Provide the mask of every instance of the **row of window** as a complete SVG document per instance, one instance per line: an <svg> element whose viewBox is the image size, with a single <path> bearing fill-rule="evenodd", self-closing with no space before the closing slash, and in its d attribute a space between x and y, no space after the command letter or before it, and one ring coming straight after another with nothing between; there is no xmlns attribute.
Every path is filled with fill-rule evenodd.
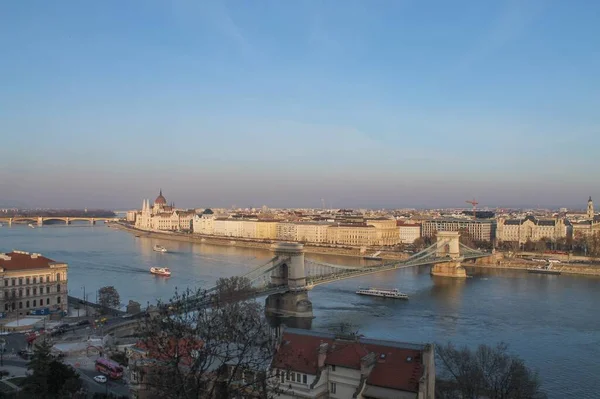
<svg viewBox="0 0 600 399"><path fill-rule="evenodd" d="M47 275L45 276L39 276L39 280L37 276L30 277L10 278L11 286L16 286L18 281L19 286L23 285L36 284L49 283L50 281L51 275ZM56 272L56 281L61 281L61 274ZM9 279L5 277L4 282L4 286L9 286Z"/></svg>
<svg viewBox="0 0 600 399"><path fill-rule="evenodd" d="M15 302L11 303L13 304L5 303L5 311L14 310L16 310L16 304ZM28 299L25 303L25 304L21 301L18 305L19 310L24 308L24 305L26 309L30 308L30 302ZM38 306L38 301L34 299L31 303L32 307L34 308ZM59 295L56 299L56 304L60 304L61 302L61 298ZM39 306L44 306L44 300L40 298L39 302ZM50 305L50 298L46 298L46 305Z"/></svg>
<svg viewBox="0 0 600 399"><path fill-rule="evenodd" d="M307 384L307 376L308 375L299 373L293 372L288 371L288 372L280 374L280 380L282 384L286 381L296 382L298 383Z"/></svg>
<svg viewBox="0 0 600 399"><path fill-rule="evenodd" d="M18 293L18 297L23 297L24 291L26 296L30 296L30 294L34 296L38 295L37 286L32 288L26 288L25 291L21 288L19 288ZM17 297L17 292L14 288L11 291L7 290L4 291L4 295L5 299L7 299L12 296L13 297ZM60 293L61 289L61 285L57 283L56 293ZM42 295L44 294L44 287L39 287L39 294ZM51 290L49 286L45 286L46 294L49 294Z"/></svg>

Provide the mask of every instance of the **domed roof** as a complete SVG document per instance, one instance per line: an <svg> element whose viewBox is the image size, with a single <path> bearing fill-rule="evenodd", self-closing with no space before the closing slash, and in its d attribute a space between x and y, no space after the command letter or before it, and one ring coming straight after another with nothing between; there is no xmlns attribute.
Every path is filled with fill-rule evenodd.
<svg viewBox="0 0 600 399"><path fill-rule="evenodd" d="M214 212L210 209L208 208L204 210L203 213L203 214L210 215L214 214Z"/></svg>
<svg viewBox="0 0 600 399"><path fill-rule="evenodd" d="M162 190L160 190L159 195L156 199L155 198L154 204L166 205L167 203L166 199L165 198L162 194Z"/></svg>

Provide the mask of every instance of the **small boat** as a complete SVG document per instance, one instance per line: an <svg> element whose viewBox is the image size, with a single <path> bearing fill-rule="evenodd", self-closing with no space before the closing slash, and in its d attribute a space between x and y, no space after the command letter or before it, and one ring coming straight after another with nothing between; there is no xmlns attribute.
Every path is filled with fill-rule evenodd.
<svg viewBox="0 0 600 399"><path fill-rule="evenodd" d="M169 268L166 268L152 267L150 270L151 273L157 275L162 276L169 277L171 276L171 272Z"/></svg>
<svg viewBox="0 0 600 399"><path fill-rule="evenodd" d="M35 227L34 225L30 223L29 225L28 223L28 227L32 228L36 228Z"/></svg>
<svg viewBox="0 0 600 399"><path fill-rule="evenodd" d="M378 255L380 255L382 251L378 251L371 255L364 256L363 259L368 260L375 260L379 261L383 259Z"/></svg>
<svg viewBox="0 0 600 399"><path fill-rule="evenodd" d="M168 250L164 247L157 244L158 245L154 245L153 250L156 252L166 253L167 251Z"/></svg>
<svg viewBox="0 0 600 399"><path fill-rule="evenodd" d="M359 288L356 292L356 294L363 295L382 297L390 298L405 299L409 298L407 294L402 293L397 289L390 289L368 288Z"/></svg>
<svg viewBox="0 0 600 399"><path fill-rule="evenodd" d="M532 267L527 269L528 273L545 274L556 275L560 275L562 271L555 269L553 269L551 264L549 264L545 266Z"/></svg>

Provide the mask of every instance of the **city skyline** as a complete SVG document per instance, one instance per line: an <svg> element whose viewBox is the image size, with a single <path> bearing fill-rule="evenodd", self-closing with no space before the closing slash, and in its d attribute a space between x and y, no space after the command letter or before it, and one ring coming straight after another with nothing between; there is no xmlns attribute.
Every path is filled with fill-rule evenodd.
<svg viewBox="0 0 600 399"><path fill-rule="evenodd" d="M469 207L464 201L475 197L482 207L585 208L587 197L600 198L592 175L600 166L595 150L600 143L600 128L596 115L599 104L600 29L594 17L600 12L600 3L535 2L440 2L434 7L416 2L330 2L261 2L257 5L240 2L107 2L88 4L73 1L55 2L9 2L0 6L5 21L0 28L0 40L7 62L0 64L0 128L3 148L0 172L0 203L18 203L33 207L139 208L142 198L154 198L160 186L177 206L321 207L321 198L332 207L369 208L414 208Z"/></svg>

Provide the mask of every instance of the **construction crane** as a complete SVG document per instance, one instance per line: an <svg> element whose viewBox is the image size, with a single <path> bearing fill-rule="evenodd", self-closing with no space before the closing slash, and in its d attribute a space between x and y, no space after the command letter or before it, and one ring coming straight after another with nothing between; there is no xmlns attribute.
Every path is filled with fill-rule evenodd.
<svg viewBox="0 0 600 399"><path fill-rule="evenodd" d="M472 200L467 200L466 203L468 203L472 205L473 209L473 216L475 220L476 218L476 205L478 205L478 202L474 199Z"/></svg>

